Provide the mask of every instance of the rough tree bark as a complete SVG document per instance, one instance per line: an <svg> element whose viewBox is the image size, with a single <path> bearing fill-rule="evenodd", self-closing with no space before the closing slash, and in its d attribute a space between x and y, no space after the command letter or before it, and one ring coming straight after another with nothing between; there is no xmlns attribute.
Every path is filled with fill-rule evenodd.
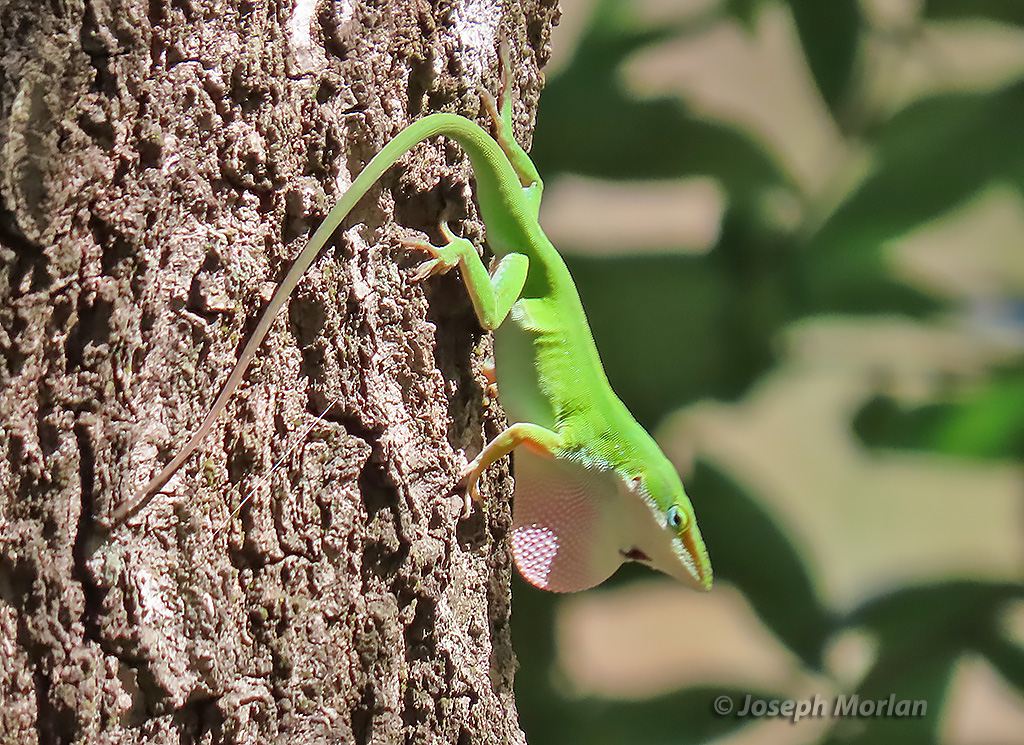
<svg viewBox="0 0 1024 745"><path fill-rule="evenodd" d="M132 495L185 440L204 415L271 291L316 224L362 164L401 126L433 110L449 110L484 120L477 85L497 90L497 40L504 35L512 49L519 135L528 133L540 86L555 0L407 0L0 0L0 722L0 743L521 742L511 689L507 474L495 471L483 487L488 507L461 521L461 497L450 492L464 449L473 454L502 424L478 373L488 348L456 275L411 284L399 240L412 228L434 238L443 211L479 243L483 233L469 197L470 172L458 146L442 140L421 147L367 196L304 281L213 434L155 501L109 540L96 522ZM300 443L267 482L260 481L298 438ZM328 405L327 417L302 434Z"/></svg>

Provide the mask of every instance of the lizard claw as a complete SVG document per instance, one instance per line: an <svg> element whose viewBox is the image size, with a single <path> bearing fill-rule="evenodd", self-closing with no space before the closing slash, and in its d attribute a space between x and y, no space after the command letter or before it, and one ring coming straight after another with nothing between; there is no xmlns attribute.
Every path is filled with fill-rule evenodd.
<svg viewBox="0 0 1024 745"><path fill-rule="evenodd" d="M415 282L422 281L430 277L447 272L452 267L446 266L439 258L434 258L421 263L411 272L411 280Z"/></svg>
<svg viewBox="0 0 1024 745"><path fill-rule="evenodd" d="M414 269L411 276L413 281L421 281L429 277L448 272L458 264L457 258L452 257L448 246L437 247L423 239L405 239L400 242L406 249L427 251L433 258L423 262Z"/></svg>
<svg viewBox="0 0 1024 745"><path fill-rule="evenodd" d="M482 501L478 488L478 482L481 474L478 470L476 460L469 463L461 472L457 483L459 487L465 489L465 499L462 517L464 519L469 517L472 511L472 506L474 502L479 503Z"/></svg>
<svg viewBox="0 0 1024 745"><path fill-rule="evenodd" d="M504 110L508 99L509 91L511 87L511 76L512 72L510 48L506 38L502 37L499 42L498 47L498 53L500 65L501 85L499 96L499 109Z"/></svg>
<svg viewBox="0 0 1024 745"><path fill-rule="evenodd" d="M481 98L483 105L494 125L497 129L503 127L503 123L499 109L499 105L494 96L491 92L481 85L477 85L477 91Z"/></svg>
<svg viewBox="0 0 1024 745"><path fill-rule="evenodd" d="M507 41L503 38L499 41L498 52L500 67L500 80L497 98L481 85L477 85L477 91L486 110L495 127L495 136L499 141L507 137L511 139L509 132L511 125L511 101L509 97L509 92L511 88L511 71L510 51Z"/></svg>

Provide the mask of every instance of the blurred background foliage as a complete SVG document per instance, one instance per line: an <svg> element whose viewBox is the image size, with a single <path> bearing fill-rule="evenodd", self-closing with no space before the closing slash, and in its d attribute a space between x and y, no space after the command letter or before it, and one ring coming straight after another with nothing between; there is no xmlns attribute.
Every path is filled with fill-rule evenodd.
<svg viewBox="0 0 1024 745"><path fill-rule="evenodd" d="M711 554L717 585L709 595L688 591L632 565L600 588L577 596L555 597L518 583L514 588L513 640L522 665L516 681L520 720L532 745L563 743L1012 743L1024 738L1024 534L1024 354L1024 4L1016 0L562 0L564 15L531 153L547 184L542 221L576 277L612 385L680 467ZM925 699L928 715L918 718L751 720L713 714L715 696L732 695L738 707L748 692L756 697Z"/></svg>

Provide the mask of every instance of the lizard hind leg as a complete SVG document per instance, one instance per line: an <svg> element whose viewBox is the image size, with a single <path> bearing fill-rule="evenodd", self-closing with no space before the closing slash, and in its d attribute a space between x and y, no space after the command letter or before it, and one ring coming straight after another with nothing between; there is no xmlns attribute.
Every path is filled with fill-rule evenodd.
<svg viewBox="0 0 1024 745"><path fill-rule="evenodd" d="M478 90L485 108L495 127L495 139L501 144L503 140L512 140L512 117L511 72L510 51L507 43L503 38L499 44L498 50L500 66L500 78L498 100L483 86L479 86Z"/></svg>
<svg viewBox="0 0 1024 745"><path fill-rule="evenodd" d="M499 55L501 66L501 81L497 102L492 94L482 87L479 89L483 104L494 126L494 137L513 167L524 189L528 191L538 211L540 194L544 186L539 173L526 152L515 140L512 122L512 96L510 51L506 41L502 40L499 45Z"/></svg>

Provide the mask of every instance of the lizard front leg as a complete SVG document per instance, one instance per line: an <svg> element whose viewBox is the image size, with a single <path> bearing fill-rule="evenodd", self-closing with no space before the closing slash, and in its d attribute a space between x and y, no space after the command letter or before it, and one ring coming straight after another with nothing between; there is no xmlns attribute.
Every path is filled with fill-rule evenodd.
<svg viewBox="0 0 1024 745"><path fill-rule="evenodd" d="M528 274L529 260L525 254L512 252L502 257L492 273L488 272L471 242L452 233L446 223L442 222L439 229L447 242L444 246L436 246L424 240L408 240L403 243L408 247L427 251L433 258L421 264L413 274L413 279L418 281L434 275L446 273L456 266L460 268L464 284L471 298L477 318L486 330L494 330L501 324L520 295Z"/></svg>
<svg viewBox="0 0 1024 745"><path fill-rule="evenodd" d="M460 476L459 484L467 489L466 514L471 510L471 500L479 502L480 498L477 484L485 469L522 444L533 452L544 457L555 457L562 448L562 437L557 432L535 424L524 422L519 422L510 426L488 443L484 448L463 470Z"/></svg>
<svg viewBox="0 0 1024 745"><path fill-rule="evenodd" d="M407 247L425 250L434 257L419 265L412 276L417 282L433 275L445 273L458 266L480 323L485 329L492 330L498 327L508 314L513 304L518 300L525 282L529 266L528 258L525 254L511 253L502 258L492 273L488 273L471 242L453 234L447 224L442 221L440 229L447 242L444 246L436 246L424 240L410 240L403 242ZM540 453L551 454L559 447L561 439L556 433L536 425L520 423L511 426L491 441L461 474L459 483L466 487L465 517L471 513L472 501L479 501L477 482L487 466L498 460L520 444L524 444ZM494 384L492 367L490 384Z"/></svg>

